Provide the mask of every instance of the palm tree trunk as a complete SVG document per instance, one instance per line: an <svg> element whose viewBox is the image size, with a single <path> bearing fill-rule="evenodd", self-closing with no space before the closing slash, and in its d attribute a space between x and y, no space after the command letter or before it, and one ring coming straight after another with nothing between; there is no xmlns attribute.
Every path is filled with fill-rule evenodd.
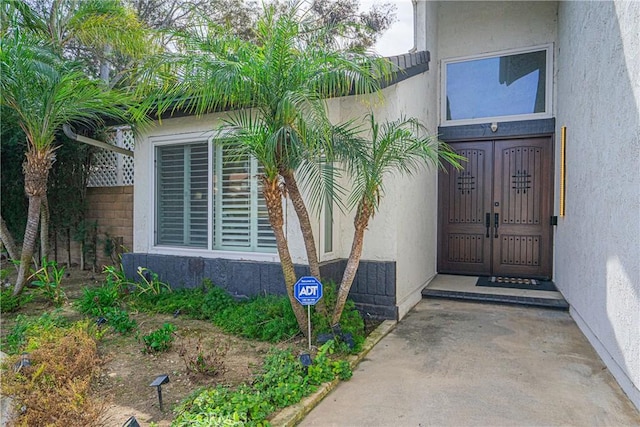
<svg viewBox="0 0 640 427"><path fill-rule="evenodd" d="M25 179L25 194L29 197L28 216L24 236L20 267L13 294L18 295L24 287L26 282L26 273L31 265L36 239L38 232L38 227L41 211L41 206L42 198L46 196L48 175L54 160L53 155L53 151L48 147L41 150L30 148L25 155L26 159L23 165L23 171Z"/></svg>
<svg viewBox="0 0 640 427"><path fill-rule="evenodd" d="M25 230L21 259L18 275L14 289L13 295L17 295L21 293L26 283L26 274L31 265L35 243L38 232L38 228L40 213L41 197L37 196L30 196L29 199L27 223Z"/></svg>
<svg viewBox="0 0 640 427"><path fill-rule="evenodd" d="M282 193L279 187L277 179L271 181L267 178L263 176L263 195L266 203L270 224L273 230L285 282L286 291L291 303L300 331L306 336L307 334L307 318L303 307L297 301L294 296L294 287L296 280L296 276L293 262L288 248L288 244L283 229L284 222L283 218L282 201Z"/></svg>
<svg viewBox="0 0 640 427"><path fill-rule="evenodd" d="M301 194L297 185L293 171L286 169L279 172L285 181L287 191L297 215L304 242L311 275L320 280L319 262L311 223L307 209Z"/></svg>
<svg viewBox="0 0 640 427"><path fill-rule="evenodd" d="M307 258L311 275L321 281L319 266L319 261L317 253L315 239L313 234L312 225L303 199L298 187L293 171L288 169L284 169L279 172L283 176L288 194L291 200L297 215L306 251ZM324 299L320 299L314 309L324 316L328 313Z"/></svg>
<svg viewBox="0 0 640 427"><path fill-rule="evenodd" d="M341 316L345 306L348 295L358 269L363 247L364 234L368 224L371 215L372 209L365 201L361 201L359 205L354 223L355 227L353 241L351 251L344 271L342 280L340 285L331 323L332 326L339 324Z"/></svg>
<svg viewBox="0 0 640 427"><path fill-rule="evenodd" d="M47 197L45 193L41 200L41 208L40 231L41 257L49 259L50 251L49 227L50 223L50 212Z"/></svg>
<svg viewBox="0 0 640 427"><path fill-rule="evenodd" d="M20 259L20 254L17 246L14 239L5 223L4 219L0 215L0 239L6 248L10 258L14 261Z"/></svg>

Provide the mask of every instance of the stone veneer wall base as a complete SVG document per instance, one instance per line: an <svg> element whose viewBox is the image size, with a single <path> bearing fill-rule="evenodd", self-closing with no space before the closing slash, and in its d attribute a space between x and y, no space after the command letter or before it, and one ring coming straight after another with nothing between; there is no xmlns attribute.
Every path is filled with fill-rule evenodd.
<svg viewBox="0 0 640 427"><path fill-rule="evenodd" d="M221 287L237 298L268 294L286 295L282 271L279 263L180 256L139 253L127 253L122 255L122 262L125 274L129 279L136 279L138 266L145 267L158 274L160 279L175 288L194 288L200 285L203 279L208 278L217 286ZM380 319L397 319L398 313L395 303L396 275L396 263L389 261L372 261L362 260L350 292L350 296L364 316ZM339 283L346 264L345 258L322 263L321 268L322 277ZM298 277L310 274L307 265L296 265L296 273Z"/></svg>

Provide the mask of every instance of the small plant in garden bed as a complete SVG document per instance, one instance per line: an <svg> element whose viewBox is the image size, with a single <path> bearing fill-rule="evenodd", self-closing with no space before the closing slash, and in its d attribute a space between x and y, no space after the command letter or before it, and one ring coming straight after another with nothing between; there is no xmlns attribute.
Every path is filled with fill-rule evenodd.
<svg viewBox="0 0 640 427"><path fill-rule="evenodd" d="M137 323L134 319L130 319L129 314L127 311L117 307L111 307L106 309L104 313L104 318L109 326L116 332L124 335L129 333L137 327Z"/></svg>
<svg viewBox="0 0 640 427"><path fill-rule="evenodd" d="M288 298L268 295L253 298L248 301L234 304L215 314L213 318L214 323L227 332L250 339L272 342L284 341L296 335L300 332Z"/></svg>
<svg viewBox="0 0 640 427"><path fill-rule="evenodd" d="M104 316L107 310L120 306L122 300L124 295L121 286L118 284L107 280L103 285L99 287L83 288L83 292L80 298L74 302L74 306L82 313L92 316Z"/></svg>
<svg viewBox="0 0 640 427"><path fill-rule="evenodd" d="M154 272L147 268L142 267L138 267L137 272L138 276L143 280L140 282L136 282L134 283L136 290L138 294L144 294L148 293L158 295L163 292L171 292L171 288L168 284L163 282L159 280L158 274Z"/></svg>
<svg viewBox="0 0 640 427"><path fill-rule="evenodd" d="M212 415L217 419L227 422L240 422L244 425L255 426L268 426L267 417L276 410L297 403L304 397L315 391L320 384L333 380L337 376L347 380L352 374L347 361L333 360L328 356L333 353L335 342L329 341L319 349L313 364L306 374L301 364L291 350L281 350L275 349L267 356L261 373L255 377L252 385L242 385L233 391L221 385L215 388L202 390L187 398L176 410L177 414L173 426L208 426Z"/></svg>
<svg viewBox="0 0 640 427"><path fill-rule="evenodd" d="M209 376L214 376L220 373L224 372L224 360L229 348L229 344L221 344L217 343L208 347L204 346L202 342L202 338L199 336L195 343L190 339L182 343L178 352L185 364L188 373L193 374L201 374Z"/></svg>
<svg viewBox="0 0 640 427"><path fill-rule="evenodd" d="M67 298L61 286L62 279L64 278L65 267L58 268L56 261L49 261L46 257L42 257L42 266L37 270L31 270L31 277L35 279L31 281L31 285L37 288L37 292L53 303L56 306L61 306Z"/></svg>
<svg viewBox="0 0 640 427"><path fill-rule="evenodd" d="M30 351L39 347L41 339L47 340L57 338L64 330L68 323L57 311L50 313L46 312L35 318L22 315L17 315L15 324L4 340L3 351L9 354L17 354L23 351Z"/></svg>
<svg viewBox="0 0 640 427"><path fill-rule="evenodd" d="M164 323L162 327L142 337L142 340L145 346L145 350L147 353L162 352L170 349L175 338L174 333L177 328L172 323Z"/></svg>
<svg viewBox="0 0 640 427"><path fill-rule="evenodd" d="M0 312L4 314L14 312L18 310L23 306L29 302L33 300L33 294L29 292L24 291L20 294L16 296L13 295L13 289L9 288L1 291L0 294Z"/></svg>

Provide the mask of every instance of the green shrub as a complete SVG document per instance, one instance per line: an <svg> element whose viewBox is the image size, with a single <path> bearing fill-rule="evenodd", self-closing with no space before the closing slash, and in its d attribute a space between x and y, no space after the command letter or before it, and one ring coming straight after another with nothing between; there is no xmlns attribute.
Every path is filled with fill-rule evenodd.
<svg viewBox="0 0 640 427"><path fill-rule="evenodd" d="M342 314L340 322L340 329L343 334L351 334L354 346L350 348L342 341L340 336L333 336L336 342L336 346L341 352L356 353L360 350L365 339L365 326L361 315L352 300L348 299ZM315 310L312 314L312 324L315 334L329 334L333 332L331 328L330 321L331 313L337 299L336 284L332 281L323 284L323 298L328 309L328 317L323 316Z"/></svg>
<svg viewBox="0 0 640 427"><path fill-rule="evenodd" d="M62 305L66 299L66 296L62 288L61 283L64 276L65 267L58 268L56 261L48 261L46 257L42 257L42 266L37 270L31 270L31 275L34 279L30 284L36 287L38 293L58 307Z"/></svg>
<svg viewBox="0 0 640 427"><path fill-rule="evenodd" d="M236 304L232 296L223 288L214 286L207 286L207 282L204 282L205 287L207 288L202 301L201 308L201 316L205 319L213 319L226 309L231 307Z"/></svg>
<svg viewBox="0 0 640 427"><path fill-rule="evenodd" d="M4 314L16 311L29 302L33 300L33 294L24 291L20 294L16 296L13 295L13 289L7 289L0 292L0 312Z"/></svg>
<svg viewBox="0 0 640 427"><path fill-rule="evenodd" d="M164 323L162 327L142 337L146 352L150 353L155 352L161 352L170 349L174 339L174 333L176 329L175 325L168 323Z"/></svg>
<svg viewBox="0 0 640 427"><path fill-rule="evenodd" d="M176 410L177 416L174 422L174 426L209 426L211 417L226 423L239 423L250 426L263 426L268 425L266 418L276 410L296 403L317 389L318 385L332 380L337 376L347 379L352 375L348 363L340 360L334 361L328 356L334 352L335 343L330 341L320 348L312 365L306 373L295 355L289 350L272 350L266 358L262 371L255 379L251 386L243 385L234 390L219 386L215 388L201 390L184 400Z"/></svg>
<svg viewBox="0 0 640 427"><path fill-rule="evenodd" d="M63 329L68 323L65 319L56 312L51 313L44 313L40 316L36 318L30 318L20 314L16 318L16 323L6 337L3 346L3 351L9 354L17 354L23 351L31 351L38 348L42 340L46 340L59 335L63 335Z"/></svg>
<svg viewBox="0 0 640 427"><path fill-rule="evenodd" d="M129 333L137 327L137 322L129 317L129 313L125 310L118 307L110 307L105 310L104 314L104 318L106 319L108 324L114 331L124 335Z"/></svg>
<svg viewBox="0 0 640 427"><path fill-rule="evenodd" d="M144 294L148 293L157 295L163 292L172 292L171 288L168 284L163 282L159 280L158 274L147 268L142 267L138 267L137 273L141 280L142 281L137 282L133 282L136 289L137 294Z"/></svg>
<svg viewBox="0 0 640 427"><path fill-rule="evenodd" d="M153 313L157 313L172 314L179 310L180 314L189 316L195 318L203 318L201 314L204 296L202 289L178 289L171 292L163 291L157 294L151 293L147 293L132 295L129 301L130 305L141 311Z"/></svg>
<svg viewBox="0 0 640 427"><path fill-rule="evenodd" d="M248 301L232 305L214 315L213 322L227 332L251 339L272 342L279 342L290 338L300 332L290 303L287 297L270 296L255 297Z"/></svg>
<svg viewBox="0 0 640 427"><path fill-rule="evenodd" d="M107 310L112 308L119 307L124 295L120 285L114 282L107 280L102 286L93 288L84 287L81 297L75 301L74 306L82 313L92 316L104 316Z"/></svg>

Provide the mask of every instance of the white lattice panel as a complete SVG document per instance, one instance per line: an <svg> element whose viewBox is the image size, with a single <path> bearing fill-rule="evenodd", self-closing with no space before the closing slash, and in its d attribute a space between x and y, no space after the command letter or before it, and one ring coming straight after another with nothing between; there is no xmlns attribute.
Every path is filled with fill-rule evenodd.
<svg viewBox="0 0 640 427"><path fill-rule="evenodd" d="M88 185L90 187L103 187L129 185L133 185L134 181L134 158L106 150L98 150L94 155ZM133 151L135 143L133 131L128 127L119 127L110 131L105 142Z"/></svg>

